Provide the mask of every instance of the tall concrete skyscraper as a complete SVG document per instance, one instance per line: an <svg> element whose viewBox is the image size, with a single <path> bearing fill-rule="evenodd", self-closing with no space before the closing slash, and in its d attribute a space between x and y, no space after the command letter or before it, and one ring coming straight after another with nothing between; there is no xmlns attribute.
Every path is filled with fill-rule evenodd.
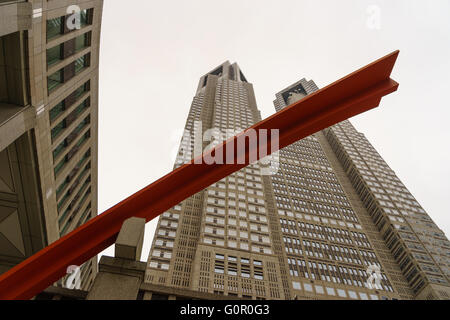
<svg viewBox="0 0 450 320"><path fill-rule="evenodd" d="M5 271L71 231L97 214L97 130L98 108L98 59L103 1L34 0L30 1L0 1L0 273ZM95 257L81 266L82 288L88 288L96 272L97 262Z"/></svg>
<svg viewBox="0 0 450 320"><path fill-rule="evenodd" d="M180 203L160 216L149 257L145 281L154 284L250 299L448 299L450 295L449 276L450 244L442 231L438 228L361 133L357 132L348 120L299 141L281 150L272 165L273 173L269 176L257 162L233 174ZM252 85L248 83L238 65L226 62L201 78L189 112L175 167L192 158L196 140L194 132L199 130L208 141L212 128L224 133L248 127L261 119L256 103ZM276 94L275 107L278 111L317 90L315 82L303 79ZM205 141L201 147L206 147L209 142Z"/></svg>

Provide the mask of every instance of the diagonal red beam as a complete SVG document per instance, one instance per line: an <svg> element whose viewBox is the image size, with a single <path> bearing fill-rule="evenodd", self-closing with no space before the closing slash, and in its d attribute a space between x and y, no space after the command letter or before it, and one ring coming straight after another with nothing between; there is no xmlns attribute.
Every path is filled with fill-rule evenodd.
<svg viewBox="0 0 450 320"><path fill-rule="evenodd" d="M250 149L248 143L245 147L246 161L242 164L237 164L235 151L233 164L207 164L203 161L195 165L194 160L178 168L112 207L24 261L0 276L0 299L27 299L31 298L65 275L68 265L80 265L114 243L123 221L130 217L142 217L149 221L190 196L202 190L215 182L248 165ZM279 149L332 125L377 106L383 96L395 91L399 84L389 78L399 52L396 51L313 93L249 128L256 130L259 143L258 149L264 146L259 134L260 129L279 129ZM248 130L226 141L211 151L200 155L202 160L208 153L218 154L231 148L235 149L237 138ZM270 151L270 141L266 145Z"/></svg>

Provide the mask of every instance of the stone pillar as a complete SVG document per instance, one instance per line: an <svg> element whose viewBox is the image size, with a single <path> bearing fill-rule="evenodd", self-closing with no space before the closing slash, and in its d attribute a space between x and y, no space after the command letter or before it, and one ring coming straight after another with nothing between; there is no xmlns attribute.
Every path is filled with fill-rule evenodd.
<svg viewBox="0 0 450 320"><path fill-rule="evenodd" d="M115 245L115 257L102 256L99 263L99 272L87 297L87 300L136 300L140 286L144 279L146 267L146 263L139 261L141 254L143 242L145 226L145 219L133 217L126 220L123 224Z"/></svg>

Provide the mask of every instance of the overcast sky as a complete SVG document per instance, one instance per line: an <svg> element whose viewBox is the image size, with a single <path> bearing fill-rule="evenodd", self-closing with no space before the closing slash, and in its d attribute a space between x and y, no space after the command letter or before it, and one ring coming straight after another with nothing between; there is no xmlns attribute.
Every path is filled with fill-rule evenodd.
<svg viewBox="0 0 450 320"><path fill-rule="evenodd" d="M99 214L173 169L173 150L178 144L178 134L183 127L200 77L226 60L238 63L246 77L254 86L258 106L264 118L274 113L273 101L275 93L304 77L322 87L371 62L397 49L401 51L391 77L401 84L398 91L382 99L380 107L351 119L356 128L364 134L441 229L450 236L450 149L450 117L448 93L450 86L450 0L416 1L317 0L275 1L217 0L191 1L105 0L104 5L100 60L99 128ZM147 224L142 260L147 259L157 219ZM111 247L105 254L114 254Z"/></svg>

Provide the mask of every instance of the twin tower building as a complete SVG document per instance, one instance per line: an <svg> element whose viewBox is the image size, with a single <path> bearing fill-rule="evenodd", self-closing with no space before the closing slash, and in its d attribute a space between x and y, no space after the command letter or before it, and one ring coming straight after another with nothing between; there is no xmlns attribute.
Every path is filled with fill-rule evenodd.
<svg viewBox="0 0 450 320"><path fill-rule="evenodd" d="M444 235L364 136L347 120L321 131L282 149L274 160L272 174L267 174L257 162L227 177L183 201L160 216L149 257L145 281L154 284L248 299L449 299L450 243ZM221 131L244 129L261 120L252 86L236 63L231 64L227 61L201 78L186 121L185 132L196 132L200 122L202 133L213 127ZM276 112L319 89L314 82L303 79L276 94L274 104ZM178 156L174 168L189 160L191 155L185 150L194 150L194 137L190 134L182 139Z"/></svg>

